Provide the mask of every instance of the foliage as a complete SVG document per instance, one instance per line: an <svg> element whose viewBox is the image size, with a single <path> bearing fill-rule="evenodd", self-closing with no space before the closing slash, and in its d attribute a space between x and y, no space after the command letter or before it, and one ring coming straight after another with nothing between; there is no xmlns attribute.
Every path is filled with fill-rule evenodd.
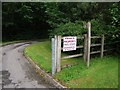
<svg viewBox="0 0 120 90"><path fill-rule="evenodd" d="M120 11L119 13L120 8L120 4L118 3L114 3L110 9L111 19L112 17L112 22L110 22L110 24L112 28L110 31L112 32L110 33L114 35L113 38L116 39L120 40L120 21L119 23L120 19Z"/></svg>
<svg viewBox="0 0 120 90"><path fill-rule="evenodd" d="M79 35L75 32L81 31L79 33L80 35L84 32L81 32L84 31L82 27L83 25L84 24L77 25L79 24L75 22L77 21L84 22L91 21L92 23L92 34L96 34L99 35L104 34L108 35L108 37L112 36L112 38L110 39L119 40L120 36L120 14L119 10L120 8L120 4L111 2L112 3L100 2L102 3L94 2L73 2L75 3L67 2L52 2L42 3L44 2L37 3L31 2L29 3L23 2L5 3L5 1L2 5L3 10L2 14L3 23L2 21L3 27L3 39L15 39L26 38L28 39L48 37L48 31L50 28L50 35L57 34L65 35L66 34L75 35ZM65 27L68 26L70 27ZM76 28L75 26L76 24ZM73 25L73 29L72 27ZM68 33L67 31L68 29Z"/></svg>
<svg viewBox="0 0 120 90"><path fill-rule="evenodd" d="M109 41L110 39L113 40L111 39L118 40L119 36L120 38L119 32L120 34L120 26L119 28L120 24L119 22L120 18L120 14L119 16L120 12L119 13L120 5L119 3L118 3L106 3L111 5L110 6L103 10L102 11L98 16L100 16L96 19L91 20L93 21L92 24L93 25L92 29L93 29L97 32L99 33L99 31L102 35L102 33L106 35L107 37L108 35ZM96 25L97 25L101 28L99 29L98 27L98 30Z"/></svg>
<svg viewBox="0 0 120 90"><path fill-rule="evenodd" d="M76 21L75 23L69 22L65 24L61 23L62 24L58 25L58 27L53 30L55 31L51 30L50 36L58 35L65 36L79 36L83 34L86 30L84 30L83 26L83 22L81 21Z"/></svg>
<svg viewBox="0 0 120 90"><path fill-rule="evenodd" d="M47 20L50 25L54 28L55 27L61 23L75 22L76 20L81 21L89 21L96 18L99 18L99 14L101 14L104 10L104 12L108 10L106 9L110 7L109 6L113 3L97 3L93 2L95 3L87 2L89 3L81 2L75 2L73 3L69 2L59 3L55 2L57 3L47 3L45 4L46 8L46 12L48 15L49 19Z"/></svg>
<svg viewBox="0 0 120 90"><path fill-rule="evenodd" d="M2 16L3 22L2 21L3 31L3 40L8 39L15 39L13 40L20 39L31 39L42 38L46 38L48 34L47 30L49 27L48 23L46 22L47 18L45 12L45 10L44 3L33 3L19 2L15 2L7 3L9 2L5 2L2 4L2 8L3 10L2 14L3 18Z"/></svg>
<svg viewBox="0 0 120 90"><path fill-rule="evenodd" d="M43 3L24 3L26 2L19 3L13 2L15 3L3 3L3 26L7 26L6 27L10 24L8 23L11 23L15 25L21 24L24 25L24 24L29 22L30 25L30 23L34 24L32 23L37 23L41 21L44 22L46 18L45 15L44 10L45 12L45 9L43 5ZM9 17L9 21L8 19Z"/></svg>
<svg viewBox="0 0 120 90"><path fill-rule="evenodd" d="M107 32L106 28L107 24L106 26L104 22L99 20L100 19L94 19L92 20L91 21L91 29L92 35L100 35L108 33Z"/></svg>
<svg viewBox="0 0 120 90"><path fill-rule="evenodd" d="M104 34L110 36L114 34L120 30L114 25L110 23L113 22L115 23L115 19L116 19L118 24L119 17L119 11L118 13L119 8L119 4L117 3L107 3L103 2L99 3L83 3L85 2L79 3L73 3L67 2L63 3L59 3L55 2L57 3L47 3L45 4L46 10L47 11L45 11L49 18L47 21L51 26L51 28L50 32L54 34L58 34L58 32L61 36L63 31L64 32L65 32L64 28L66 27L64 26L70 23L75 23L76 25L76 21L91 21L92 25L92 34L95 35L95 34L99 35ZM117 25L117 26L118 27L120 25ZM73 33L73 31L70 32ZM57 30L60 29L62 30ZM67 31L66 33L68 33ZM82 34L81 32L80 34Z"/></svg>
<svg viewBox="0 0 120 90"><path fill-rule="evenodd" d="M120 11L119 13L120 8L120 4L118 3L114 3L110 9L109 9L112 16L112 20L111 24L117 27L119 27L120 23L119 21L120 19Z"/></svg>

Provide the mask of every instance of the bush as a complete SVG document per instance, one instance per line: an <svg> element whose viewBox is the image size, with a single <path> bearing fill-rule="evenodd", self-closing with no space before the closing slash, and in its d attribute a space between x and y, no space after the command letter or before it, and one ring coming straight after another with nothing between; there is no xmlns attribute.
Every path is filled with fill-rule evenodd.
<svg viewBox="0 0 120 90"><path fill-rule="evenodd" d="M69 22L65 24L61 23L63 24L58 25L58 27L53 30L50 31L50 37L53 37L55 35L68 36L82 36L83 33L87 31L85 30L84 30L83 26L83 22L81 21L76 21L75 23L71 22Z"/></svg>
<svg viewBox="0 0 120 90"><path fill-rule="evenodd" d="M76 21L75 23L71 22L69 22L65 24L61 23L63 24L58 25L58 27L53 30L50 30L50 37L55 35L68 36L66 35L71 36L81 36L85 33L87 33L87 31L84 27L84 21ZM99 35L107 33L108 29L108 27L106 27L105 23L96 19L92 19L94 20L91 20L91 26L92 24L91 28L92 27L91 33L92 31L92 35Z"/></svg>
<svg viewBox="0 0 120 90"><path fill-rule="evenodd" d="M120 39L119 40L120 34L119 35L120 30L119 29L114 27L115 26L108 25L104 22L97 19L93 19L92 21L91 19L91 30L92 36L96 35L100 35L99 36L103 34L105 35L105 43L109 43L117 41L119 41ZM70 22L63 24L62 22L59 26L58 24L58 27L53 30L50 31L50 38L53 37L54 37L54 35L69 36L83 36L84 33L87 33L87 29L84 28L84 23L86 22L80 21L75 21L77 22L72 23L74 22ZM100 40L96 39L92 39L92 43L98 42L99 44ZM80 39L77 44L80 45L84 44L83 43L82 39L81 41ZM114 46L110 47L108 48L114 48L112 47Z"/></svg>

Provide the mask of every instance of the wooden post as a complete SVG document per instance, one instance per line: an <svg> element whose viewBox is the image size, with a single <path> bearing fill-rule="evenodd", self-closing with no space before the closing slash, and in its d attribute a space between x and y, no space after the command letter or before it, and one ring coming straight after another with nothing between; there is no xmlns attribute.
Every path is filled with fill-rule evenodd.
<svg viewBox="0 0 120 90"><path fill-rule="evenodd" d="M56 64L57 52L57 37L56 34L54 38L52 38L52 75L53 77L56 72Z"/></svg>
<svg viewBox="0 0 120 90"><path fill-rule="evenodd" d="M53 67L52 71L53 69L53 77L56 72L56 66L57 60L56 62L57 58L57 36L55 34L54 41L54 49L53 47L54 51L54 54L53 52L54 58L53 56L54 61L53 59L53 64L52 69Z"/></svg>
<svg viewBox="0 0 120 90"><path fill-rule="evenodd" d="M56 73L57 65L57 44L58 40L57 39L57 35L55 35L55 67L56 67L55 71Z"/></svg>
<svg viewBox="0 0 120 90"><path fill-rule="evenodd" d="M57 36L57 72L60 72L61 68L61 36Z"/></svg>
<svg viewBox="0 0 120 90"><path fill-rule="evenodd" d="M84 34L84 54L83 55L84 61L86 64L87 58L87 34Z"/></svg>
<svg viewBox="0 0 120 90"><path fill-rule="evenodd" d="M101 58L103 58L104 50L104 35L102 35L101 42Z"/></svg>
<svg viewBox="0 0 120 90"><path fill-rule="evenodd" d="M88 39L87 38L88 42L87 45L88 43L87 52L87 67L89 67L90 57L90 51L91 39L91 23L89 21L87 25L88 29L88 37L87 35Z"/></svg>
<svg viewBox="0 0 120 90"><path fill-rule="evenodd" d="M56 69L56 68L55 55L55 38L52 38L52 76L54 76Z"/></svg>

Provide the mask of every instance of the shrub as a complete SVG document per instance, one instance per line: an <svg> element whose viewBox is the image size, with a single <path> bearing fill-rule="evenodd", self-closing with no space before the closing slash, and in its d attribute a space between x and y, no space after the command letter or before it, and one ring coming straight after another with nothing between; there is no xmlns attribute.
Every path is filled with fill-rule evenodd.
<svg viewBox="0 0 120 90"><path fill-rule="evenodd" d="M80 36L87 30L84 30L83 26L83 22L81 21L76 21L75 23L71 22L69 22L65 24L61 23L62 24L58 25L59 26L52 31L50 31L50 37L54 36L55 35L68 36Z"/></svg>

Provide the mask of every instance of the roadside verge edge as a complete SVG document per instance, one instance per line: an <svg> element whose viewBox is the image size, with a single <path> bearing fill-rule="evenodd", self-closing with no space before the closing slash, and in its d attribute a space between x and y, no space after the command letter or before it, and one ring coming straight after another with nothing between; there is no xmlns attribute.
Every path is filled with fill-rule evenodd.
<svg viewBox="0 0 120 90"><path fill-rule="evenodd" d="M25 52L23 52L23 54L25 57L32 65L37 71L45 80L46 82L52 84L57 88L66 88L66 87L62 85L58 82L51 76L48 74L37 65L35 63L32 59L25 54Z"/></svg>

